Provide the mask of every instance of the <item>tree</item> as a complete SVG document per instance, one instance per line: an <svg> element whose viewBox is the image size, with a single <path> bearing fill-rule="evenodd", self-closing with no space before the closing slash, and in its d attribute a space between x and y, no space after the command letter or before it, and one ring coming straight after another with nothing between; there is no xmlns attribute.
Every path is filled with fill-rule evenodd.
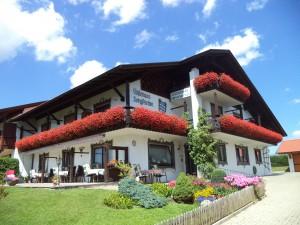
<svg viewBox="0 0 300 225"><path fill-rule="evenodd" d="M196 129L191 126L188 132L188 137L189 153L195 164L200 171L204 177L209 178L210 174L216 167L214 160L216 153L215 146L217 142L214 139L211 134L211 126L208 122L208 114L203 111L204 110L199 110L199 117L198 124Z"/></svg>

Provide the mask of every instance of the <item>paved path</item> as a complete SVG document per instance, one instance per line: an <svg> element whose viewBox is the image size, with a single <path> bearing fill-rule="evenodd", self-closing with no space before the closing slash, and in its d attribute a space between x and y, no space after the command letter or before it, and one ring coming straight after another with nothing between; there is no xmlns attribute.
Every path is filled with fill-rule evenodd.
<svg viewBox="0 0 300 225"><path fill-rule="evenodd" d="M266 191L267 197L251 206L223 223L225 225L300 225L300 173L284 173L286 174L281 174L270 176L264 178L266 182L267 192Z"/></svg>

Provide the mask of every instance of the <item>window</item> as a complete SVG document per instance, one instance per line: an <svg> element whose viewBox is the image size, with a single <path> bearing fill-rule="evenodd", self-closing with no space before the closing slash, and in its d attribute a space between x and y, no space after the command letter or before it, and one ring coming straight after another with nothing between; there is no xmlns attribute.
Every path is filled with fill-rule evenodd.
<svg viewBox="0 0 300 225"><path fill-rule="evenodd" d="M210 103L211 107L211 113L212 117L214 117L219 116L223 114L223 110L222 106L218 106L218 111L216 114L215 109L215 104L214 103Z"/></svg>
<svg viewBox="0 0 300 225"><path fill-rule="evenodd" d="M119 147L113 146L109 149L108 156L109 161L114 160L116 160L122 162L128 163L128 148L126 147Z"/></svg>
<svg viewBox="0 0 300 225"><path fill-rule="evenodd" d="M249 163L249 161L248 148L243 146L236 146L236 150L237 164L240 165L248 165Z"/></svg>
<svg viewBox="0 0 300 225"><path fill-rule="evenodd" d="M81 118L84 118L92 114L92 111L90 110L84 110L81 115Z"/></svg>
<svg viewBox="0 0 300 225"><path fill-rule="evenodd" d="M69 114L65 116L64 117L64 124L70 123L76 120L76 114L74 113L70 113L72 114Z"/></svg>
<svg viewBox="0 0 300 225"><path fill-rule="evenodd" d="M110 98L109 100L106 100L101 102L94 105L94 113L101 112L103 112L110 108L111 104Z"/></svg>
<svg viewBox="0 0 300 225"><path fill-rule="evenodd" d="M39 156L39 160L38 171L41 172L42 172L43 168L43 162L44 164L44 172L47 172L48 170L48 158L46 157L49 157L49 153L45 153L47 154L40 154Z"/></svg>
<svg viewBox="0 0 300 225"><path fill-rule="evenodd" d="M41 132L46 131L50 129L50 124L47 122L41 125Z"/></svg>
<svg viewBox="0 0 300 225"><path fill-rule="evenodd" d="M92 168L104 168L104 147L102 146L98 146L94 145L96 146L92 146L91 163Z"/></svg>
<svg viewBox="0 0 300 225"><path fill-rule="evenodd" d="M162 143L153 141L149 141L148 145L149 153L148 151L149 163L149 167L152 168L153 168L154 165L157 165L159 167L169 167L173 168L175 167L174 158L174 147L173 143Z"/></svg>
<svg viewBox="0 0 300 225"><path fill-rule="evenodd" d="M254 149L255 156L256 162L257 164L261 164L262 163L262 159L261 150L259 149Z"/></svg>
<svg viewBox="0 0 300 225"><path fill-rule="evenodd" d="M221 164L227 164L227 162L226 147L224 143L221 143L217 145L217 151L218 163Z"/></svg>
<svg viewBox="0 0 300 225"><path fill-rule="evenodd" d="M69 149L71 150L63 150L62 153L62 170L69 170L69 167L73 165L74 165L74 149Z"/></svg>

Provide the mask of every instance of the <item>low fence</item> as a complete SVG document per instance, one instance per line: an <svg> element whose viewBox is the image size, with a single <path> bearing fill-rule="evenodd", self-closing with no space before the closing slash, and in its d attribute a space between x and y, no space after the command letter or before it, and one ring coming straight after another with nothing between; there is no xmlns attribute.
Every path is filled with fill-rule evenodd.
<svg viewBox="0 0 300 225"><path fill-rule="evenodd" d="M231 194L215 201L210 204L205 206L201 206L191 211L185 213L177 217L166 220L159 223L156 225L209 225L214 223L227 216L248 204L257 200L254 190L253 186L251 186Z"/></svg>

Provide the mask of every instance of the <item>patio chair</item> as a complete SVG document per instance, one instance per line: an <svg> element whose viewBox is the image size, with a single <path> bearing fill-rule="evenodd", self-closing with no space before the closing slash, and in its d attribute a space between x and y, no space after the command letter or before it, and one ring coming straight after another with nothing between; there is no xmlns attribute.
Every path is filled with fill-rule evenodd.
<svg viewBox="0 0 300 225"><path fill-rule="evenodd" d="M35 169L31 169L33 170L30 170L30 181L32 184L34 180L36 184L38 181L39 175L40 174L36 172Z"/></svg>
<svg viewBox="0 0 300 225"><path fill-rule="evenodd" d="M136 180L140 181L141 179L145 184L148 176L148 175L143 173L141 169L141 168L140 164L133 164L133 166L135 174Z"/></svg>
<svg viewBox="0 0 300 225"><path fill-rule="evenodd" d="M91 180L94 181L94 178L100 175L104 175L104 169L91 169L89 164L85 164L83 165L85 176L86 176L90 178L90 182Z"/></svg>
<svg viewBox="0 0 300 225"><path fill-rule="evenodd" d="M78 165L76 173L76 181L79 182L85 182L85 177L84 170L83 166L79 165Z"/></svg>

